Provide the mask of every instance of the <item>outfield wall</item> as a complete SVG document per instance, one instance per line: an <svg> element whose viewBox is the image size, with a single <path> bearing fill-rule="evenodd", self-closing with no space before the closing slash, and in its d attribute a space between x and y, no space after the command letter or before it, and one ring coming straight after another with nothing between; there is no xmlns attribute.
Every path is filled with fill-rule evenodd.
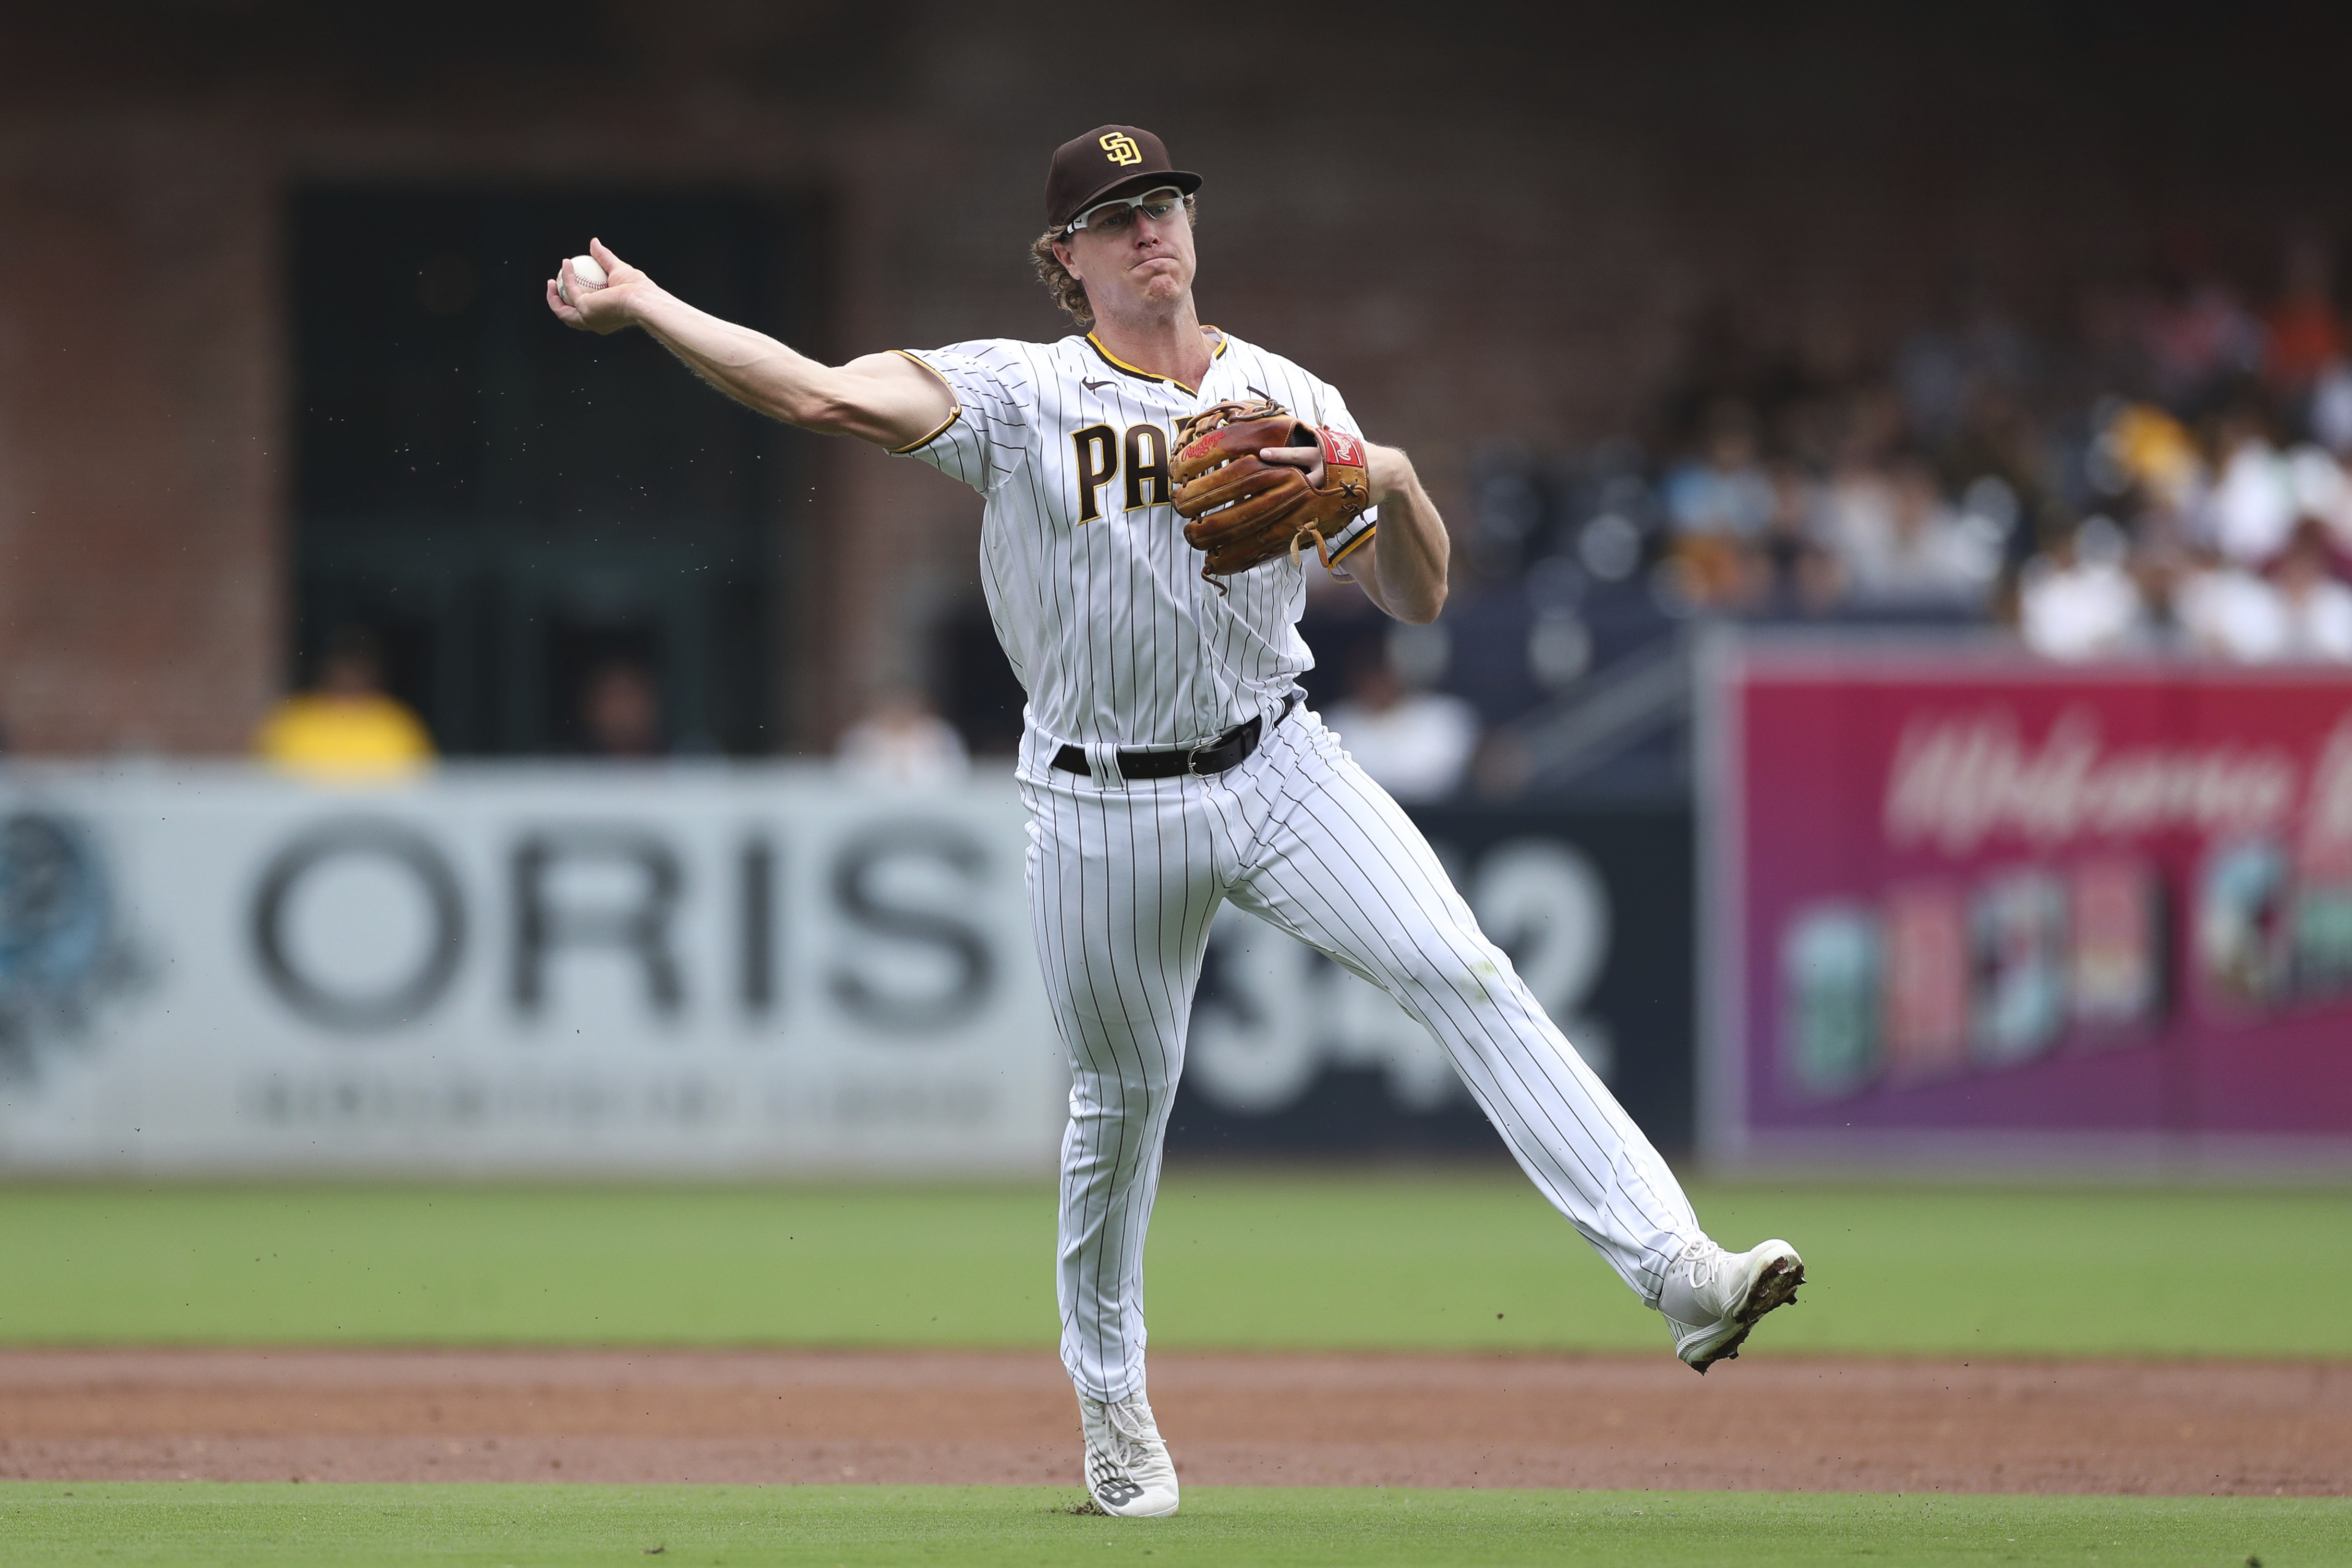
<svg viewBox="0 0 2352 1568"><path fill-rule="evenodd" d="M457 765L402 787L320 788L247 767L17 767L0 776L0 1168L21 1171L820 1172L982 1173L1050 1171L1064 1121L1066 1068L1038 977L1021 873L1025 819L1009 777L925 793L850 785L815 765ZM1677 811L1619 814L1433 810L1420 815L1476 910L1585 1054L1668 1142L1688 1128L1688 817ZM1171 1139L1175 1148L1239 1153L1373 1153L1499 1149L1435 1042L1379 991L1232 910L1215 924Z"/></svg>

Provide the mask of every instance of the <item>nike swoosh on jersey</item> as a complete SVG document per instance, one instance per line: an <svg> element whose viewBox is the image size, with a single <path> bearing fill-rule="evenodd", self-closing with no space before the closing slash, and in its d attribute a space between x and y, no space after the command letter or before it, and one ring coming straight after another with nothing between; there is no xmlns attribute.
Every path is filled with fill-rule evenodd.
<svg viewBox="0 0 2352 1568"><path fill-rule="evenodd" d="M1090 391L1097 391L1115 384L1108 380L1100 381L1082 380L1082 385Z"/></svg>

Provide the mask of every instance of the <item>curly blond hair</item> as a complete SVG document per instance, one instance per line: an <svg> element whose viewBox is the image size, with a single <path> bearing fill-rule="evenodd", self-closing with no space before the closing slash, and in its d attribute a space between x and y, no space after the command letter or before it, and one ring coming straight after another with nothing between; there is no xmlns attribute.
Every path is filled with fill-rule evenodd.
<svg viewBox="0 0 2352 1568"><path fill-rule="evenodd" d="M1055 304L1072 318L1081 331L1092 331L1097 320L1081 281L1070 273L1055 253L1054 245L1069 237L1061 228L1049 228L1033 242L1032 254L1036 276L1054 300ZM1197 204L1195 195L1185 195L1183 203L1189 223L1196 222Z"/></svg>

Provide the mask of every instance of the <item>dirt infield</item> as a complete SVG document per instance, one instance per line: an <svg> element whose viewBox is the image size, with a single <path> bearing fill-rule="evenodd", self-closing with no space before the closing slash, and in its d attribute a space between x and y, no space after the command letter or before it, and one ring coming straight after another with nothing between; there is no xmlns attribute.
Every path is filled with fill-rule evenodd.
<svg viewBox="0 0 2352 1568"><path fill-rule="evenodd" d="M1295 1356L1155 1354L1153 1401L1188 1479L1201 1483L1917 1490L2158 1494L2340 1494L2352 1489L2352 1364L1748 1359L1699 1379L1662 1353L1654 1357ZM1066 1383L1052 1356L1034 1353L150 1352L0 1352L0 1477L97 1480L128 1479L1076 1483L1076 1415Z"/></svg>

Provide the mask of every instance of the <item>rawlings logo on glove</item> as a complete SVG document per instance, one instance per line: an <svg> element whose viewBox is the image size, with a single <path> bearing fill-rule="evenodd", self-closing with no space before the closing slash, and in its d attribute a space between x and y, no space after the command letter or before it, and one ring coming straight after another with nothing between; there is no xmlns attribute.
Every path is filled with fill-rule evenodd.
<svg viewBox="0 0 2352 1568"><path fill-rule="evenodd" d="M1224 594L1226 579L1286 552L1295 560L1302 545L1311 540L1325 567L1331 565L1327 540L1370 506L1368 467L1361 442L1349 434L1304 425L1277 403L1263 401L1220 403L1187 418L1177 427L1174 508L1184 518L1186 541L1205 554L1202 575ZM1260 448L1312 446L1322 449L1322 485L1310 484L1307 471L1260 458Z"/></svg>

